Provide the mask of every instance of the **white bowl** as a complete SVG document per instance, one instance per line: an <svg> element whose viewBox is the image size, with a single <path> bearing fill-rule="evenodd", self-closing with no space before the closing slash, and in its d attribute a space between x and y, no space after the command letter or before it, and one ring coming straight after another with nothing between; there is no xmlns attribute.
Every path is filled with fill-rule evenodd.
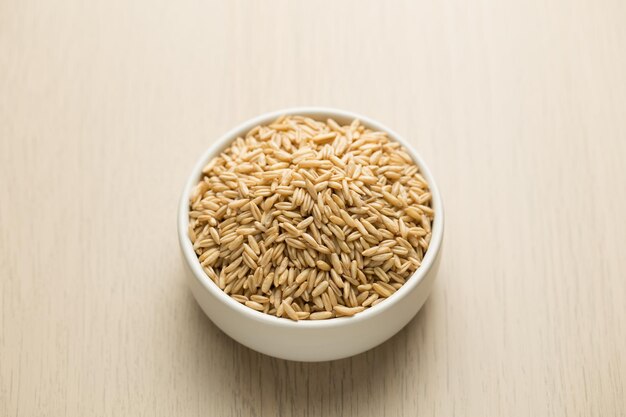
<svg viewBox="0 0 626 417"><path fill-rule="evenodd" d="M246 346L259 352L279 358L298 361L322 361L333 360L355 355L377 346L391 337L401 329L414 317L429 295L437 272L443 235L444 216L440 192L430 171L422 159L409 143L392 130L367 117L342 110L318 107L304 107L287 109L265 114L244 122L218 139L204 154L197 163L187 181L180 202L178 217L178 230L179 240L184 259L189 271L189 283L192 293L204 312L218 327L231 337ZM341 123L348 123L357 118L367 127L388 133L390 137L403 145L420 168L421 173L428 182L432 196L432 203L435 213L430 244L421 265L400 289L383 302L351 317L314 321L305 320L296 322L262 313L240 304L220 290L218 286L208 278L202 269L188 235L189 195L201 177L203 168L210 159L218 155L238 136L242 136L256 125L269 123L282 114L303 115L322 120L332 118Z"/></svg>

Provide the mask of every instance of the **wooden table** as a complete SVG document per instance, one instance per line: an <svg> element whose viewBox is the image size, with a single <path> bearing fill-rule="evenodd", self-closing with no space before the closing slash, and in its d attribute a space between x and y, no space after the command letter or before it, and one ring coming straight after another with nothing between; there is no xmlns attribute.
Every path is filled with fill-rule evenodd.
<svg viewBox="0 0 626 417"><path fill-rule="evenodd" d="M626 3L621 0L431 2L367 1L319 2L83 1L49 2L6 0L0 2L0 416L484 416L626 416L626 19ZM392 340L360 356L335 362L311 364L281 361L247 350L220 332L202 313L185 286L176 236L175 211L184 180L201 152L228 128L259 113L296 105L326 105L352 110L379 119L410 139L430 165L443 192L446 209L444 256L435 290L418 316Z"/></svg>

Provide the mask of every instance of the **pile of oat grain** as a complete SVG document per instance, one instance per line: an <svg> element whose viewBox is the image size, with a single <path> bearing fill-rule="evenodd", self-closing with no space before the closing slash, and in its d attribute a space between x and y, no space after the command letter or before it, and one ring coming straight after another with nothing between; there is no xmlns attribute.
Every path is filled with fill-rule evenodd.
<svg viewBox="0 0 626 417"><path fill-rule="evenodd" d="M400 144L388 138L386 133L369 130L356 120L344 127L329 119L326 123L299 116L284 116L267 126L257 126L206 165L203 177L193 192L190 203L189 235L204 271L226 294L249 307L264 313L297 320L351 316L383 301L394 293L419 266L430 242L433 213L428 185L411 158Z"/></svg>

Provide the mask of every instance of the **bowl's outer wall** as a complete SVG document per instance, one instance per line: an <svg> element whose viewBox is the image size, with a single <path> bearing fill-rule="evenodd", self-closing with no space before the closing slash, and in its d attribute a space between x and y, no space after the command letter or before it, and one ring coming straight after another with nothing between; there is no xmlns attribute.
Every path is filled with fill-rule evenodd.
<svg viewBox="0 0 626 417"><path fill-rule="evenodd" d="M366 320L350 323L350 318L332 320L343 320L346 325L324 328L294 328L286 329L274 323L262 321L254 321L229 307L207 290L185 263L189 283L192 293L202 309L211 320L215 324L228 335L245 346L262 353L283 359L309 362L335 360L355 355L370 349L386 341L406 325L416 314L427 299L438 271L441 255L440 250L433 265L418 285L390 308L377 315L371 316Z"/></svg>

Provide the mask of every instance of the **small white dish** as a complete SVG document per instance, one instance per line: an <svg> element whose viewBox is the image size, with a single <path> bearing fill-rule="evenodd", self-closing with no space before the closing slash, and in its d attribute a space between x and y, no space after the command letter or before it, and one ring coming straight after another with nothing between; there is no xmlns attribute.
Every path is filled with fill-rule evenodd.
<svg viewBox="0 0 626 417"><path fill-rule="evenodd" d="M438 268L443 237L444 217L441 196L433 176L422 159L409 143L392 130L367 117L346 111L321 107L300 107L267 113L244 122L219 138L202 156L196 164L187 181L181 197L178 214L178 236L184 260L188 270L188 280L192 293L204 312L224 332L247 347L268 355L284 359L299 361L327 361L352 356L370 349L382 343L398 332L415 316L426 300L431 290ZM354 316L315 321L304 320L298 322L261 313L239 303L227 295L213 282L208 278L202 269L187 233L190 193L201 178L203 168L210 159L218 155L236 138L244 135L256 125L269 123L283 114L292 115L302 115L321 120L332 118L341 123L349 124L353 119L359 119L364 125L373 129L387 132L390 138L400 142L407 150L428 182L432 196L432 205L435 213L430 244L421 265L402 287L385 301Z"/></svg>

